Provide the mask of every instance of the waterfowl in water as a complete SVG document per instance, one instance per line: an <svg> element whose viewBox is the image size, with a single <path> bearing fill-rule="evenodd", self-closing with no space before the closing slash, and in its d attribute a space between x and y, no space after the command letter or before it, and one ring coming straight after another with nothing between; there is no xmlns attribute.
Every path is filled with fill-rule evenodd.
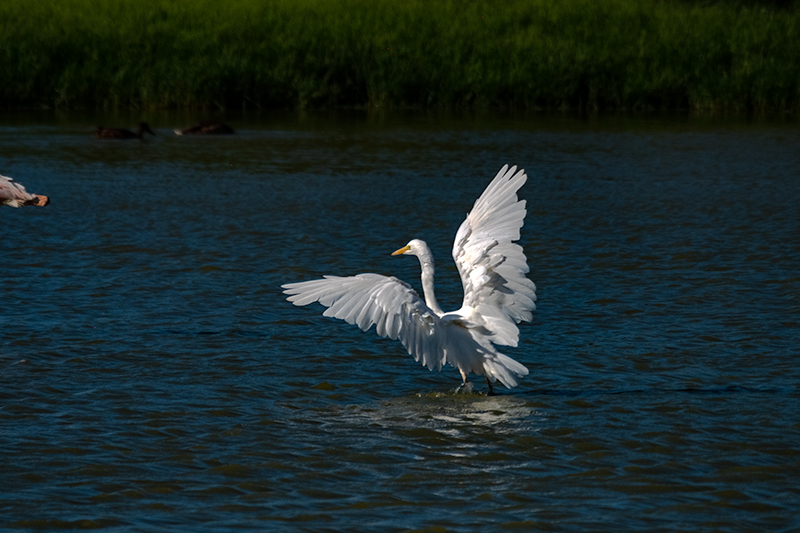
<svg viewBox="0 0 800 533"><path fill-rule="evenodd" d="M235 134L234 130L226 124L219 122L202 122L198 124L179 130L174 130L177 135L189 135L193 134L208 135Z"/></svg>
<svg viewBox="0 0 800 533"><path fill-rule="evenodd" d="M136 133L135 133L128 130L116 128L105 128L99 125L94 133L94 137L101 139L132 139L136 138L143 140L144 133L149 133L155 136L155 134L146 123L142 122L137 125Z"/></svg>
<svg viewBox="0 0 800 533"><path fill-rule="evenodd" d="M29 205L36 206L47 206L50 202L49 197L42 195L36 195L27 192L24 186L13 181L12 178L0 175L0 205L8 205L16 208Z"/></svg>

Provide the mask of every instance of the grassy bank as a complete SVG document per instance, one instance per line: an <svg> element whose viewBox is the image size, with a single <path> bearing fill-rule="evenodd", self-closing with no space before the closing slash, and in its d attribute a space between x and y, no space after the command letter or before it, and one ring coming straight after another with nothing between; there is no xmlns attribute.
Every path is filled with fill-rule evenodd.
<svg viewBox="0 0 800 533"><path fill-rule="evenodd" d="M229 2L197 0L3 0L0 11L0 106L139 107L275 107L314 107L336 105L404 106L488 106L619 108L699 108L800 111L800 6L780 9L739 5L647 0L447 0L233 0Z"/></svg>

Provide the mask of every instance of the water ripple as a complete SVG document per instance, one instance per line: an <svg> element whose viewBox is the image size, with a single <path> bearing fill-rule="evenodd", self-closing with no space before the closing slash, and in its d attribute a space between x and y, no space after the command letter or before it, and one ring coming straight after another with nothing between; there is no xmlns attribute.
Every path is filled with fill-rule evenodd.
<svg viewBox="0 0 800 533"><path fill-rule="evenodd" d="M88 134L93 117L77 115L72 122L0 118L1 172L54 199L46 209L0 210L5 237L0 254L0 475L10 489L0 495L0 528L19 530L96 528L112 531L343 531L451 531L502 530L791 531L799 528L800 429L797 357L800 280L797 128L779 124L706 124L683 119L484 117L480 122L400 115L377 123L347 116L311 120L277 115L267 124L241 116L237 138L196 140L162 135L145 144L94 143ZM448 253L454 231L489 177L506 161L525 165L532 179L522 192L530 210L522 238L539 291L539 307L512 354L532 371L518 389L486 397L479 378L469 393L455 393L461 377L451 369L432 374L409 358L398 344L320 316L320 309L292 307L279 291L282 283L323 275L375 271L418 283L418 266L387 255L414 236L426 238L438 259L437 285L443 302L456 308L462 290ZM156 129L167 129L169 114L147 119Z"/></svg>

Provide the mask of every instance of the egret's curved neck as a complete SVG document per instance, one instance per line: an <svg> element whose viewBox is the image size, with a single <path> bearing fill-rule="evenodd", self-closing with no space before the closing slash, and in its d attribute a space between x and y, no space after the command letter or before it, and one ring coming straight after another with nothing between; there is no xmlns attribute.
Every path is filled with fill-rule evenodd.
<svg viewBox="0 0 800 533"><path fill-rule="evenodd" d="M439 316L444 314L436 299L434 289L434 262L430 250L426 248L418 257L421 267L421 277L423 292L426 304L431 310Z"/></svg>

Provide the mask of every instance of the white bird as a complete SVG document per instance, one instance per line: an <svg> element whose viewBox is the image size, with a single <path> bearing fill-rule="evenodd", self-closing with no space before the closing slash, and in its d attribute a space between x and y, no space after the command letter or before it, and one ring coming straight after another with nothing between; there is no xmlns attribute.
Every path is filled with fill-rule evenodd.
<svg viewBox="0 0 800 533"><path fill-rule="evenodd" d="M462 377L462 386L467 384L467 373L484 374L491 393L493 382L498 381L508 388L515 387L528 372L526 367L495 349L494 345L518 346L518 322L531 320L536 298L534 283L525 276L529 271L522 247L517 244L526 213L524 200L518 200L517 192L527 179L524 170L505 165L480 196L457 231L452 253L463 284L464 297L461 309L446 313L439 307L434 292L434 263L432 254L424 241L414 239L391 255L416 255L420 262L424 300L406 283L396 278L372 273L359 274L351 277L325 276L321 279L282 285L289 301L300 307L317 301L327 308L323 316L340 318L366 331L374 325L380 336L398 340L417 361L431 369L439 370L446 363L458 369Z"/></svg>
<svg viewBox="0 0 800 533"><path fill-rule="evenodd" d="M12 178L0 175L0 205L8 205L16 208L28 205L39 206L44 206L48 205L50 201L48 196L31 194L26 191L25 187L18 183L14 182Z"/></svg>

